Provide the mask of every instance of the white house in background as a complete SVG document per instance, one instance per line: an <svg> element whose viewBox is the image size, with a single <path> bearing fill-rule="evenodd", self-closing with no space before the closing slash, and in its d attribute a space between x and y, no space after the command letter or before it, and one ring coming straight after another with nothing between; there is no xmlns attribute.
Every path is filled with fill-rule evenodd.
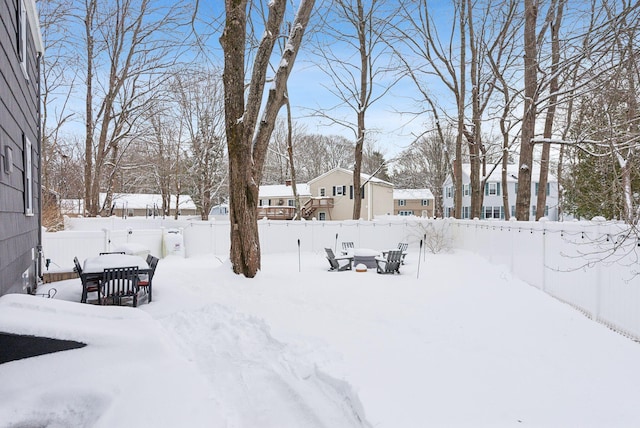
<svg viewBox="0 0 640 428"><path fill-rule="evenodd" d="M425 188L426 189L394 189L393 191L394 215L407 216L432 217L434 209L434 197L431 191Z"/></svg>
<svg viewBox="0 0 640 428"><path fill-rule="evenodd" d="M229 215L229 205L226 203L222 203L211 207L209 214L209 219L228 219Z"/></svg>
<svg viewBox="0 0 640 428"><path fill-rule="evenodd" d="M505 190L502 185L502 175L501 168L497 167L493 172L485 184L482 214L482 219L504 219L503 196ZM558 185L557 178L549 172L546 195L545 217L557 222L558 216ZM518 165L509 164L507 170L507 190L511 216L515 217L515 206L518 187ZM470 218L471 195L470 182L470 164L462 164L462 191L463 195L462 202L462 218ZM445 217L452 217L454 213L454 188L452 178L448 177L443 186L443 205ZM519 220L534 220L535 216L540 169L539 165L534 165L532 169L531 182L531 204L529 212L529 218Z"/></svg>
<svg viewBox="0 0 640 428"><path fill-rule="evenodd" d="M353 184L353 171L342 168L335 168L309 181L309 189L312 196L305 205L303 214L307 219L317 218L317 220L345 220L353 218L354 197ZM393 211L393 184L370 175L360 174L362 190L361 196L362 200L361 205L360 218L368 221L373 220L376 215L390 215Z"/></svg>

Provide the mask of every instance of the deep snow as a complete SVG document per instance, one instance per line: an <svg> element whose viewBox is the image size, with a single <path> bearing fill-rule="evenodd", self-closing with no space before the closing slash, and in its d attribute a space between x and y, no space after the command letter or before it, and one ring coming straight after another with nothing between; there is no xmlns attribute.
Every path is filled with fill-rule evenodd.
<svg viewBox="0 0 640 428"><path fill-rule="evenodd" d="M58 291L54 299L17 295L0 297L0 330L87 342L88 347L0 364L0 426L95 427L387 427L490 427L513 426L560 427L640 427L637 399L640 395L640 345L585 317L581 313L517 279L501 266L492 266L479 257L466 252L420 256L410 251L400 275L377 275L373 269L366 272L330 272L323 254L302 254L299 265L298 254L263 255L263 269L254 280L233 275L227 262L210 255L187 259L171 257L160 260L154 282L154 301L135 309L127 307L98 307L80 303L80 280L63 281L39 288L44 294L51 285Z"/></svg>

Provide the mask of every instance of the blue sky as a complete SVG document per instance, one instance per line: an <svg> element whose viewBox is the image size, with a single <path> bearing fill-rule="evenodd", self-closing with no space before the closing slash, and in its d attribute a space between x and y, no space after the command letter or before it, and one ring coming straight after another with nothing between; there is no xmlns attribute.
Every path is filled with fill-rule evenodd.
<svg viewBox="0 0 640 428"><path fill-rule="evenodd" d="M312 110L319 109L328 110L339 102L324 86L331 84L331 80L322 70L320 60L312 54L315 47L311 42L311 35L307 32L302 48L298 56L288 83L288 87L295 120L306 126L308 133L333 134L341 135L351 140L355 140L353 131L337 125L331 125L329 121L313 114ZM371 106L367 112L366 125L370 132L370 137L375 147L383 152L388 157L394 156L407 147L425 130L427 117L417 117L408 113L424 109L411 98L416 92L412 82L400 82L387 94ZM222 52L218 41L219 33L210 38L209 46L213 55L221 63ZM351 109L346 108L331 112L331 114L355 123L355 112ZM201 17L224 12L220 4L214 2L208 10L202 9ZM310 26L315 24L322 12L322 0L318 0L313 14ZM286 21L291 22L296 11L299 1L288 5ZM280 61L276 52L272 63L276 64ZM345 52L345 57L353 55L353 51ZM262 28L257 28L257 33L261 32ZM333 49L342 49L334 45Z"/></svg>

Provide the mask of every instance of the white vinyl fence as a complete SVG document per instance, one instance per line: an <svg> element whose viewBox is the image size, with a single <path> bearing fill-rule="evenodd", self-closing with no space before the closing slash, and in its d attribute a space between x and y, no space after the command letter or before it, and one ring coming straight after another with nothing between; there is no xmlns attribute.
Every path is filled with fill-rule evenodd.
<svg viewBox="0 0 640 428"><path fill-rule="evenodd" d="M162 257L166 254L163 245L163 235L170 230L178 230L183 236L185 257L204 254L228 257L230 245L229 221L216 221L149 219L88 218L84 219L66 219L65 231L43 234L43 257L50 260L50 269L72 269L74 256L81 260L100 252L113 251L124 244L133 243L144 246L154 255ZM284 221L259 220L259 227L261 251L266 254L298 251L298 244L302 252L313 252L324 255L324 248L340 248L343 241L352 241L356 247L385 249L396 247L399 242L407 242L410 250L418 251L420 240L424 235L428 221L423 219L404 219L390 216L381 220L367 221Z"/></svg>
<svg viewBox="0 0 640 428"><path fill-rule="evenodd" d="M640 340L640 271L638 261L640 242L625 224L598 222L517 222L466 220L432 220L387 216L371 221L259 221L261 251L265 253L297 252L299 244L301 252L313 252L324 258L324 248L340 249L343 241L352 241L356 247L373 248L394 248L400 242L409 242L409 251L418 251L421 239L428 241L449 241L453 247L477 253L492 263L506 265L513 275L583 312L588 316L636 340ZM81 260L103 251L111 251L123 244L134 243L148 248L155 256L164 256L163 235L167 230L178 230L183 236L185 257L206 254L228 257L230 242L228 221L216 221L119 218L67 219L65 232L43 233L43 256L51 261L50 269L72 269L74 255Z"/></svg>
<svg viewBox="0 0 640 428"><path fill-rule="evenodd" d="M638 261L640 240L625 224L602 222L519 222L464 220L451 221L450 227L454 247L472 251L484 257L491 262L508 266L513 275L583 312L588 316L636 340L640 340L640 271Z"/></svg>

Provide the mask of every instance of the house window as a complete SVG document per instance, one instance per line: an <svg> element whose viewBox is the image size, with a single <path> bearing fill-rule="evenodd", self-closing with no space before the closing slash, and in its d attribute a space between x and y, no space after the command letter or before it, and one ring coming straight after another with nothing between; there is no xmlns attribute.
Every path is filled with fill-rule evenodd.
<svg viewBox="0 0 640 428"><path fill-rule="evenodd" d="M468 206L463 206L462 209L462 218L465 219L469 219L470 217L470 207Z"/></svg>
<svg viewBox="0 0 640 428"><path fill-rule="evenodd" d="M500 195L500 183L495 182L485 183L485 195Z"/></svg>
<svg viewBox="0 0 640 428"><path fill-rule="evenodd" d="M346 186L334 186L333 189L333 196L338 195L340 196L345 194L345 192Z"/></svg>
<svg viewBox="0 0 640 428"><path fill-rule="evenodd" d="M421 201L421 205L424 206L429 206L429 200L424 199Z"/></svg>
<svg viewBox="0 0 640 428"><path fill-rule="evenodd" d="M502 206L485 206L483 211L485 220L486 219L500 219L504 218Z"/></svg>
<svg viewBox="0 0 640 428"><path fill-rule="evenodd" d="M413 211L411 210L401 210L400 212L399 210L399 215L402 216L409 216L413 215Z"/></svg>
<svg viewBox="0 0 640 428"><path fill-rule="evenodd" d="M26 55L27 40L26 33L27 22L26 15L26 10L24 0L16 0L17 24L18 24L17 31L17 51L20 64L23 73L26 79L30 79L27 72Z"/></svg>
<svg viewBox="0 0 640 428"><path fill-rule="evenodd" d="M406 200L398 200L398 205L401 206L406 206Z"/></svg>
<svg viewBox="0 0 640 428"><path fill-rule="evenodd" d="M326 190L324 187L319 189L319 196L321 197L325 197L326 195Z"/></svg>
<svg viewBox="0 0 640 428"><path fill-rule="evenodd" d="M25 211L25 215L33 215L33 190L32 167L32 145L30 141L27 137L23 137L24 141L24 189Z"/></svg>
<svg viewBox="0 0 640 428"><path fill-rule="evenodd" d="M287 203L289 207L294 207L295 205L295 200L293 199L288 199L288 203Z"/></svg>
<svg viewBox="0 0 640 428"><path fill-rule="evenodd" d="M453 196L453 187L451 186L445 188L446 197L448 198L452 198Z"/></svg>
<svg viewBox="0 0 640 428"><path fill-rule="evenodd" d="M319 212L318 215L318 220L323 221L327 220L326 219L326 213L324 212Z"/></svg>
<svg viewBox="0 0 640 428"><path fill-rule="evenodd" d="M470 194L470 190L471 188L470 184L463 184L463 196L469 196Z"/></svg>

